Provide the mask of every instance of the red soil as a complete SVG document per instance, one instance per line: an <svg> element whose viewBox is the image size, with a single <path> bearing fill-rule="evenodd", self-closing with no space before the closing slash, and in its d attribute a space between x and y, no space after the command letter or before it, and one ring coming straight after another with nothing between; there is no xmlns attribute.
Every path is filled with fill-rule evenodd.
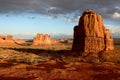
<svg viewBox="0 0 120 80"><path fill-rule="evenodd" d="M38 64L34 64L30 65L31 64L16 63L0 62L0 80L120 80L120 64L116 64L108 62L107 62L96 64L91 63L77 62L63 63L65 62L57 62L53 60L46 62L42 62Z"/></svg>

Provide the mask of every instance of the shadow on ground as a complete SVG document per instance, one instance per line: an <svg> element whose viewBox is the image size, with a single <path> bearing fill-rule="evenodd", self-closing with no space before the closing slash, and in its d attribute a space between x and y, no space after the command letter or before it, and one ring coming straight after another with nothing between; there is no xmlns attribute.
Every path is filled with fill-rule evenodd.
<svg viewBox="0 0 120 80"><path fill-rule="evenodd" d="M6 77L0 76L0 80L34 80L34 78L24 78L12 77Z"/></svg>
<svg viewBox="0 0 120 80"><path fill-rule="evenodd" d="M5 49L9 49L18 51L22 52L33 53L37 54L44 53L52 53L61 54L59 53L63 54L61 53L67 53L72 51L70 50L52 50L40 49L28 48L3 48Z"/></svg>

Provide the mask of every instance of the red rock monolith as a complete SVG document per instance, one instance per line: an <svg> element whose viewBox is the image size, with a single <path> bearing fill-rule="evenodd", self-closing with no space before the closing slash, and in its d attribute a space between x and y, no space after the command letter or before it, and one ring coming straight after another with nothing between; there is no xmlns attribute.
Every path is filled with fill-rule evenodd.
<svg viewBox="0 0 120 80"><path fill-rule="evenodd" d="M46 34L45 35L43 34L36 34L38 35L34 38L32 46L33 45L50 45L51 43L51 39L50 35Z"/></svg>
<svg viewBox="0 0 120 80"><path fill-rule="evenodd" d="M113 50L114 49L113 40L111 36L110 37L110 33L109 30L104 27L104 23L102 18L101 15L100 15L95 12L91 10L87 10L85 11L84 11L80 19L79 18L79 23L78 25L74 27L74 37L73 42L72 51L90 52L97 52L109 50Z"/></svg>

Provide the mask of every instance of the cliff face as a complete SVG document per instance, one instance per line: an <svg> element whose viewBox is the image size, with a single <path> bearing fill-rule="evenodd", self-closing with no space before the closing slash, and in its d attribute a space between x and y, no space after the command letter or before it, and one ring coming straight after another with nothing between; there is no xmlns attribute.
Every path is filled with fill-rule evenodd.
<svg viewBox="0 0 120 80"><path fill-rule="evenodd" d="M113 43L113 39L111 38L110 33L108 29L105 29L104 24L104 23L101 16L93 11L91 10L88 10L84 11L80 19L79 18L79 23L78 25L74 27L74 37L72 49L74 51L90 52L97 52L105 50L110 50L114 49Z"/></svg>
<svg viewBox="0 0 120 80"><path fill-rule="evenodd" d="M36 34L38 35L34 38L32 46L33 45L50 45L51 44L51 40L50 35L46 34L45 35L43 34Z"/></svg>
<svg viewBox="0 0 120 80"><path fill-rule="evenodd" d="M105 32L105 48L106 52L108 50L113 50L114 49L114 45L112 37L111 38L109 29L106 29Z"/></svg>
<svg viewBox="0 0 120 80"><path fill-rule="evenodd" d="M78 27L77 25L75 28L77 32L74 33L78 35L82 37L83 37L87 36L85 37L104 37L104 24L102 18L99 14L96 13L91 10L86 10L83 14L79 21Z"/></svg>

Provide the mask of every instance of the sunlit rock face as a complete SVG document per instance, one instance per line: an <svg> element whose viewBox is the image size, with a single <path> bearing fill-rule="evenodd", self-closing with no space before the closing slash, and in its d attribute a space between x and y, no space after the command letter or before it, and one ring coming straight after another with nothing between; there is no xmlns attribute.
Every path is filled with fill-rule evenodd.
<svg viewBox="0 0 120 80"><path fill-rule="evenodd" d="M95 12L91 10L85 10L82 15L80 19L79 18L79 23L78 25L74 27L74 37L72 49L74 51L89 52L98 52L103 51L112 50L114 49L113 40L110 35L110 31L104 27L104 23L102 18L101 15L100 15Z"/></svg>
<svg viewBox="0 0 120 80"><path fill-rule="evenodd" d="M6 36L0 36L0 46L10 46L8 45L12 46L10 45L16 45L15 41L14 40L12 35L8 35Z"/></svg>
<svg viewBox="0 0 120 80"><path fill-rule="evenodd" d="M36 34L38 35L34 38L32 46L33 45L50 45L51 43L51 39L50 35L46 34L45 35L43 34Z"/></svg>

